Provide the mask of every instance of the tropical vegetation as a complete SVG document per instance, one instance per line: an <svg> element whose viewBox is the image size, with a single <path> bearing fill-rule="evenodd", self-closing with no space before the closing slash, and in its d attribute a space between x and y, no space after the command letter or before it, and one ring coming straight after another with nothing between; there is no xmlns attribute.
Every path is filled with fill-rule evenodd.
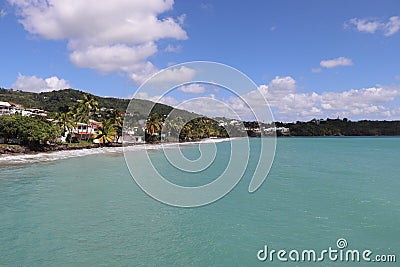
<svg viewBox="0 0 400 267"><path fill-rule="evenodd" d="M167 117L155 112L150 114L146 121L146 131L145 140L148 142L171 141L178 141L182 142L198 140L213 137L217 138L228 137L228 134L224 127L220 126L217 121L203 116L199 117L195 117L185 123L185 121L181 116Z"/></svg>
<svg viewBox="0 0 400 267"><path fill-rule="evenodd" d="M97 128L98 135L92 136L87 134L85 141L89 141L89 138L98 139L101 144L105 145L119 140L122 135L122 126L123 122L122 113L116 109L108 110L103 115L99 113L99 104L95 97L89 94L84 94L83 99L77 100L77 103L70 107L68 111L60 112L56 114L55 123L61 126L64 137L67 132L71 133L73 128L77 128L79 122L88 125L93 126L92 121L98 120L101 124ZM71 135L66 137L70 143L73 139ZM82 141L82 135L79 135L79 140L73 140L76 141Z"/></svg>
<svg viewBox="0 0 400 267"><path fill-rule="evenodd" d="M329 119L321 120L314 119L307 122L303 122L299 121L294 123L287 123L277 122L275 123L277 127L288 127L291 136L400 136L400 121L373 121L369 120L355 121L351 121L346 118L340 119Z"/></svg>
<svg viewBox="0 0 400 267"><path fill-rule="evenodd" d="M53 142L56 138L60 136L61 128L37 118L33 117L24 116L17 114L9 116L0 116L0 135L4 140L5 143L11 142L17 142L32 149L37 149L49 142Z"/></svg>
<svg viewBox="0 0 400 267"><path fill-rule="evenodd" d="M111 143L114 141L116 134L117 133L115 124L109 119L105 121L104 121L102 125L97 128L98 133L94 136L94 138L99 140L99 143L103 145Z"/></svg>

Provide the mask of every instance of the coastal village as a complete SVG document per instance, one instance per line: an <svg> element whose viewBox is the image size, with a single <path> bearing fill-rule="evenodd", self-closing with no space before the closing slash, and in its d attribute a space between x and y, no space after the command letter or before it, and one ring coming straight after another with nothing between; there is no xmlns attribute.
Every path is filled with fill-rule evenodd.
<svg viewBox="0 0 400 267"><path fill-rule="evenodd" d="M135 101L142 109L138 112L123 112L129 100L103 98L72 89L57 92L53 98L57 101L55 106L47 105L52 111L45 110L49 95L27 95L26 93L3 89L2 93L5 97L0 97L0 145L0 154L11 149L11 145L20 146L31 151L42 151L48 149L68 149L89 148L103 146L119 146L123 143L132 144L167 142L190 142L211 138L277 136L393 136L400 135L400 121L351 121L346 118L324 119L313 119L307 122L275 122L269 124L257 121L243 121L222 117L209 118L204 116L190 119L192 113L182 110L178 112L179 116L166 120L172 108L161 104L155 104L157 109L149 115L145 115L149 106L155 103ZM28 108L18 103L17 99L22 99ZM9 96L14 94L14 98ZM36 102L31 101L36 98Z"/></svg>
<svg viewBox="0 0 400 267"><path fill-rule="evenodd" d="M20 104L8 101L0 101L0 117L7 116L17 116L34 119L40 122L44 122L49 125L54 126L60 126L51 128L54 132L50 141L46 139L45 144L56 143L60 144L65 143L83 143L83 142L95 144L122 143L122 138L120 138L121 131L117 131L116 127L122 129L122 118L124 114L120 112L103 108L98 108L98 105L92 96L86 95L84 100L79 101L75 107L70 108L75 109L75 113L69 112L55 114L39 108L25 108ZM0 144L12 144L19 145L24 142L16 136L8 136L0 131ZM111 120L106 120L98 121L93 118L97 117L101 118L103 113L108 113L114 115L114 120L111 126L109 125ZM131 138L137 142L142 142L142 138ZM39 143L43 144L42 139Z"/></svg>
<svg viewBox="0 0 400 267"><path fill-rule="evenodd" d="M167 115L155 114L150 115L147 119L138 119L132 123L132 115L109 108L101 107L92 95L85 94L84 99L80 100L66 112L55 113L38 108L25 108L20 104L8 101L0 101L0 116L11 116L15 115L34 119L52 126L59 126L51 128L53 132L47 140L39 140L40 145L60 144L64 144L77 147L76 143L85 145L86 148L92 144L103 145L120 145L124 142L135 144L145 143L146 141L151 143L161 141L192 141L207 138L211 138L228 137L227 130L237 136L243 136L247 135L251 136L272 135L278 132L282 134L289 134L289 129L285 127L275 127L275 125L264 125L258 122L242 122L237 120L224 118L225 117L210 119L205 117L196 119L192 123L196 125L184 124L182 118L176 118L173 122L169 124L170 129L165 133L161 132L165 119ZM0 144L12 144L19 145L24 143L22 139L15 136L8 136L0 131ZM125 127L123 139L122 134L123 121L126 117L130 118L130 127ZM173 139L171 133L174 133L178 138Z"/></svg>
<svg viewBox="0 0 400 267"><path fill-rule="evenodd" d="M39 140L40 145L61 144L71 145L76 147L75 143L84 144L84 148L89 148L90 144L107 145L121 145L123 141L128 143L135 144L145 143L145 135L150 136L147 141L151 143L159 141L169 141L165 133L161 133L162 124L165 119L166 115L154 114L150 115L147 119L138 119L132 123L132 115L129 125L124 132L124 138L122 138L122 132L123 120L128 115L122 112L112 109L108 109L104 107L98 107L98 103L92 95L85 94L83 100L78 100L75 106L70 107L68 112L60 113L49 112L45 110L37 108L25 108L20 104L8 101L0 101L0 116L20 116L34 119L56 127L52 128L53 132L51 140ZM24 144L22 140L15 136L6 136L0 130L0 144L12 144L17 145ZM227 125L236 126L237 122L233 120L229 122L220 120L217 126L221 128ZM189 141L198 138L194 133L185 141ZM220 135L217 131L214 131L215 138ZM62 130L56 133L57 128ZM180 125L179 127L183 128L184 125Z"/></svg>
<svg viewBox="0 0 400 267"><path fill-rule="evenodd" d="M47 112L43 110L39 109L31 108L33 109L24 109L23 106L12 102L8 102L0 101L0 115L5 115L20 114L24 116L31 116L35 115L47 117Z"/></svg>
<svg viewBox="0 0 400 267"><path fill-rule="evenodd" d="M21 105L11 102L0 101L0 116L5 116L10 115L19 114L23 116L38 116L42 117L50 123L56 121L53 119L47 118L48 114L47 111L35 108L28 108L26 109ZM65 135L59 137L59 141L66 142L66 138L69 133L72 137L76 137L86 139L90 136L91 137L98 134L97 128L103 124L101 123L90 119L88 123L84 123L76 122L75 127L71 129L71 133L66 127ZM21 142L17 139L8 140L8 143L13 143L18 144ZM4 143L4 137L0 137L0 143ZM99 140L94 140L95 144Z"/></svg>

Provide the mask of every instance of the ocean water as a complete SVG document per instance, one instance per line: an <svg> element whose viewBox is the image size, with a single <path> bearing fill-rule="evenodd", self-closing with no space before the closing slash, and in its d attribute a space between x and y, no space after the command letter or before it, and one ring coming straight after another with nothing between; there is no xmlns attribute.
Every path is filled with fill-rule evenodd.
<svg viewBox="0 0 400 267"><path fill-rule="evenodd" d="M400 138L279 138L274 163L268 177L259 190L251 194L247 190L256 161L251 158L248 169L240 182L229 194L213 204L197 208L178 208L165 205L146 195L131 178L123 156L118 150L98 154L62 155L59 160L49 160L48 156L19 160L16 165L4 161L0 167L0 266L370 266L400 266ZM329 248L338 249L336 242L340 237L347 241L347 249L370 250L376 255L396 255L397 263L377 263L332 261L326 256L323 261L315 262L281 262L276 257L263 262L258 260L257 253L267 245L269 250L314 250L318 252ZM149 153L161 171L170 175L170 180L183 185L196 185L208 183L212 172L220 172L229 153L229 142L216 143L220 155L215 158L215 166L190 180L180 177L180 172L162 164L163 155L156 147ZM194 160L200 153L196 145L183 148L183 154ZM138 168L144 159L144 151L137 149L127 153L136 153ZM260 139L250 139L251 145L256 148Z"/></svg>

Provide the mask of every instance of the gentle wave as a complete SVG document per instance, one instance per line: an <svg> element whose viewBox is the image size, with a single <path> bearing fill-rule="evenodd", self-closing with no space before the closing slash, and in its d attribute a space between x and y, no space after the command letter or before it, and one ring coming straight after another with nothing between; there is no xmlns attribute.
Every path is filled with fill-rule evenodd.
<svg viewBox="0 0 400 267"><path fill-rule="evenodd" d="M80 157L97 154L121 153L126 152L133 151L154 150L161 150L167 148L178 148L181 146L188 146L201 143L216 143L228 141L233 139L225 138L227 139L207 139L202 141L186 143L174 143L152 144L141 144L122 147L104 147L88 149L67 150L51 152L46 152L35 154L26 154L10 155L0 156L0 166L12 165L27 164L41 162L47 162L59 160L76 157Z"/></svg>

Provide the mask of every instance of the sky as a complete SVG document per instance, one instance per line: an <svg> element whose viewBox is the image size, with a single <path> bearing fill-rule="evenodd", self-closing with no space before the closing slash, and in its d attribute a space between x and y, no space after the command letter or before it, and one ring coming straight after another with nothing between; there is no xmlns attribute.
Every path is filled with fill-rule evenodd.
<svg viewBox="0 0 400 267"><path fill-rule="evenodd" d="M98 95L129 98L133 96L154 100L159 99L160 92L149 87L146 92L140 91L140 85L157 72L175 64L194 61L209 61L221 63L234 68L246 75L255 83L255 88L248 88L235 96L221 87L196 83L178 87L179 83L188 82L197 76L191 68L180 65L169 70L169 78L177 82L177 93L164 98L160 101L175 106L185 100L196 99L196 104L188 102L180 107L212 116L229 115L231 111L222 108L212 99L224 102L244 119L251 117L238 101L240 95L252 107L265 107L265 98L271 108L275 120L282 121L310 120L314 118L348 118L352 120L372 119L387 120L400 120L400 2L396 0L313 1L263 0L236 1L226 0L204 1L164 0L46 0L0 0L0 57L2 61L0 76L0 87L37 92L57 90L71 87Z"/></svg>

